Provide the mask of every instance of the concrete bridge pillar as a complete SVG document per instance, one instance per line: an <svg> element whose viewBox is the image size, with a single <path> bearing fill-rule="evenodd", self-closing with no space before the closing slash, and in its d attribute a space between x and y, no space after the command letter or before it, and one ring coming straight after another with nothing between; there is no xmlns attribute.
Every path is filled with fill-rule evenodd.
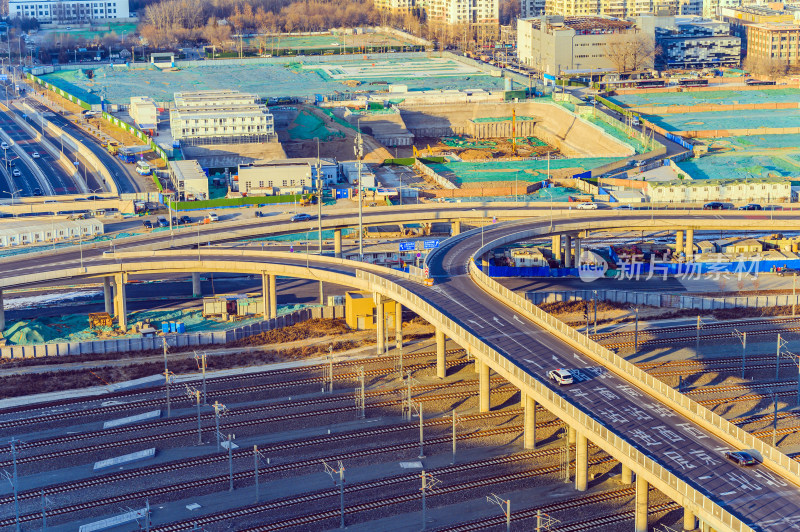
<svg viewBox="0 0 800 532"><path fill-rule="evenodd" d="M319 304L323 306L325 306L324 292L323 282L321 279L319 282Z"/></svg>
<svg viewBox="0 0 800 532"><path fill-rule="evenodd" d="M460 235L461 229L461 222L460 220L456 220L451 222L451 236L456 236Z"/></svg>
<svg viewBox="0 0 800 532"><path fill-rule="evenodd" d="M572 247L571 236L567 234L568 235L564 235L564 268L571 268L572 266L571 245Z"/></svg>
<svg viewBox="0 0 800 532"><path fill-rule="evenodd" d="M376 306L376 319L375 317L377 333L377 354L381 355L385 354L386 348L385 339L386 331L385 300L381 294L376 293L372 295Z"/></svg>
<svg viewBox="0 0 800 532"><path fill-rule="evenodd" d="M395 301L395 316L394 320L395 326L395 337L396 347L398 354L402 354L403 345L402 322L402 314L403 308L401 304Z"/></svg>
<svg viewBox="0 0 800 532"><path fill-rule="evenodd" d="M677 256L684 251L684 232L681 230L676 231L676 245L675 252Z"/></svg>
<svg viewBox="0 0 800 532"><path fill-rule="evenodd" d="M648 493L649 487L648 483L641 475L637 474L636 476L635 493L635 532L648 532Z"/></svg>
<svg viewBox="0 0 800 532"><path fill-rule="evenodd" d="M556 235L551 237L551 250L554 260L558 261L560 266L562 258L561 239L561 235Z"/></svg>
<svg viewBox="0 0 800 532"><path fill-rule="evenodd" d="M578 434L576 442L576 464L575 487L577 491L586 491L588 487L588 439L582 434Z"/></svg>
<svg viewBox="0 0 800 532"><path fill-rule="evenodd" d="M103 279L104 296L105 312L112 316L114 315L114 305L112 287L112 278L109 276L105 276Z"/></svg>
<svg viewBox="0 0 800 532"><path fill-rule="evenodd" d="M687 229L686 234L686 247L685 251L687 258L692 258L694 253L694 229Z"/></svg>
<svg viewBox="0 0 800 532"><path fill-rule="evenodd" d="M277 318L277 297L276 280L277 276L273 274L269 275L269 297L270 307L269 314L270 318Z"/></svg>
<svg viewBox="0 0 800 532"><path fill-rule="evenodd" d="M3 295L1 287L0 289L0 332L1 334L5 327L5 317L4 310Z"/></svg>
<svg viewBox="0 0 800 532"><path fill-rule="evenodd" d="M334 229L334 254L335 258L342 258L342 229Z"/></svg>
<svg viewBox="0 0 800 532"><path fill-rule="evenodd" d="M529 395L523 395L524 409L524 449L536 449L536 401Z"/></svg>
<svg viewBox="0 0 800 532"><path fill-rule="evenodd" d="M575 237L574 241L574 263L575 267L580 268L580 259L582 239L579 237Z"/></svg>
<svg viewBox="0 0 800 532"><path fill-rule="evenodd" d="M693 511L687 507L684 507L683 524L683 531L692 531L696 529L696 519L695 515Z"/></svg>
<svg viewBox="0 0 800 532"><path fill-rule="evenodd" d="M568 426L567 428L568 438L568 443L572 445L576 443L576 430L572 427Z"/></svg>
<svg viewBox="0 0 800 532"><path fill-rule="evenodd" d="M202 291L200 273L198 272L192 272L192 293L194 298L198 298L202 297Z"/></svg>
<svg viewBox="0 0 800 532"><path fill-rule="evenodd" d="M436 345L436 363L437 377L441 379L446 378L446 361L445 338L444 332L437 328L435 333Z"/></svg>
<svg viewBox="0 0 800 532"><path fill-rule="evenodd" d="M490 368L485 362L479 359L475 359L479 369L479 408L480 412L487 412L491 409L490 394Z"/></svg>
<svg viewBox="0 0 800 532"><path fill-rule="evenodd" d="M621 477L620 481L622 484L629 485L632 483L632 473L631 469L623 464L621 464Z"/></svg>
<svg viewBox="0 0 800 532"><path fill-rule="evenodd" d="M266 320L270 319L270 304L269 281L269 275L265 273L262 273L262 299L263 319Z"/></svg>
<svg viewBox="0 0 800 532"><path fill-rule="evenodd" d="M127 307L125 290L126 274L124 273L115 274L115 308L119 327L123 332L127 331Z"/></svg>

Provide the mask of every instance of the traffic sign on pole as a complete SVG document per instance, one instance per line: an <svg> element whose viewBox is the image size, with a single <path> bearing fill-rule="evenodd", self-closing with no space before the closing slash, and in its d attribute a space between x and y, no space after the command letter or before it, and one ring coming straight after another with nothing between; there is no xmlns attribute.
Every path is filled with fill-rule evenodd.
<svg viewBox="0 0 800 532"><path fill-rule="evenodd" d="M439 247L440 241L438 240L427 240L425 241L424 242L424 249L434 249Z"/></svg>
<svg viewBox="0 0 800 532"><path fill-rule="evenodd" d="M399 244L399 251L414 251L416 248L416 242L412 241L401 241Z"/></svg>

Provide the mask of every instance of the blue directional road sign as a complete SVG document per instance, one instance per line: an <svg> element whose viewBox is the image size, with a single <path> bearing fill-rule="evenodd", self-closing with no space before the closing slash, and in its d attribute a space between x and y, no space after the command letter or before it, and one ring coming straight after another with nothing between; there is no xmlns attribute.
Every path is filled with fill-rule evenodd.
<svg viewBox="0 0 800 532"><path fill-rule="evenodd" d="M440 241L438 240L427 240L425 241L424 242L424 249L434 249L439 247Z"/></svg>
<svg viewBox="0 0 800 532"><path fill-rule="evenodd" d="M399 251L414 251L416 247L416 243L412 241L411 242L407 241L404 241L399 243Z"/></svg>

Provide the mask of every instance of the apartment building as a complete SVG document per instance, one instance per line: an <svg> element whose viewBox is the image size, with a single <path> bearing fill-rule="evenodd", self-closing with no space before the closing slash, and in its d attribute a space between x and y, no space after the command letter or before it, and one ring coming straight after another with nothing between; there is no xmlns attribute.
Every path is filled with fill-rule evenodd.
<svg viewBox="0 0 800 532"><path fill-rule="evenodd" d="M694 6L698 0L546 0L545 9L545 14L569 17L585 17L596 16L623 19L651 13L678 14L681 10L682 2Z"/></svg>
<svg viewBox="0 0 800 532"><path fill-rule="evenodd" d="M521 9L519 18L527 18L539 16L545 14L546 4L546 0L521 0Z"/></svg>
<svg viewBox="0 0 800 532"><path fill-rule="evenodd" d="M767 23L747 25L747 57L752 61L764 64L774 62L794 67L800 64L800 25L793 23Z"/></svg>
<svg viewBox="0 0 800 532"><path fill-rule="evenodd" d="M408 13L415 9L416 5L416 0L374 0L375 7L380 11L395 13Z"/></svg>
<svg viewBox="0 0 800 532"><path fill-rule="evenodd" d="M800 22L800 7L794 6L787 6L781 3L771 3L762 5L723 7L719 8L719 19L730 24L732 34L740 38L742 50L746 53L748 46L748 27L757 24L790 24Z"/></svg>
<svg viewBox="0 0 800 532"><path fill-rule="evenodd" d="M566 73L610 72L618 70L618 65L609 55L609 42L628 47L637 47L644 34L631 22L599 17L576 17L544 16L535 18L518 20L517 30L518 55L520 62L551 75L559 75ZM643 62L639 67L652 67L652 59Z"/></svg>
<svg viewBox="0 0 800 532"><path fill-rule="evenodd" d="M656 59L656 66L661 69L695 69L726 66L739 67L741 60L741 45L740 38L730 34L730 25L724 22L695 18L689 19L671 17L673 23L655 28L655 42L661 49L661 53Z"/></svg>
<svg viewBox="0 0 800 532"><path fill-rule="evenodd" d="M499 32L499 0L425 0L417 4L425 11L426 17L429 22L458 26L465 25L485 36L492 35L497 36Z"/></svg>
<svg viewBox="0 0 800 532"><path fill-rule="evenodd" d="M230 90L174 93L174 106L170 111L170 127L173 138L187 145L244 143L269 141L274 135L274 118L256 95Z"/></svg>
<svg viewBox="0 0 800 532"><path fill-rule="evenodd" d="M95 20L126 18L130 17L128 0L79 1L74 0L9 0L8 5L10 18L21 17L35 18L41 23L77 23Z"/></svg>

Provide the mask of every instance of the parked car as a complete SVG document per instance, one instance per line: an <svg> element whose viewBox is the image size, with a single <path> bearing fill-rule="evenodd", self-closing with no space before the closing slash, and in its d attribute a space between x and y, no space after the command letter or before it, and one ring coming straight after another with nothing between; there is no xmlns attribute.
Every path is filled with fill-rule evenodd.
<svg viewBox="0 0 800 532"><path fill-rule="evenodd" d="M796 269L783 267L784 268L781 268L776 272L778 276L780 276L797 275L800 271Z"/></svg>
<svg viewBox="0 0 800 532"><path fill-rule="evenodd" d="M173 216L172 219L172 226L179 225L179 221L177 217Z"/></svg>
<svg viewBox="0 0 800 532"><path fill-rule="evenodd" d="M169 227L169 222L166 218L160 217L157 219L157 223L158 227Z"/></svg>
<svg viewBox="0 0 800 532"><path fill-rule="evenodd" d="M304 213L298 213L291 218L291 221L294 222L305 221L310 220L313 218L310 214Z"/></svg>
<svg viewBox="0 0 800 532"><path fill-rule="evenodd" d="M569 370L563 369L556 369L548 372L548 378L554 381L561 386L571 384L574 382L573 377Z"/></svg>
<svg viewBox="0 0 800 532"><path fill-rule="evenodd" d="M254 214L255 217L258 218L264 217L264 214L260 211L255 211Z"/></svg>
<svg viewBox="0 0 800 532"><path fill-rule="evenodd" d="M706 210L723 210L725 207L723 203L719 202L711 202L704 204L703 209Z"/></svg>
<svg viewBox="0 0 800 532"><path fill-rule="evenodd" d="M184 215L180 217L181 222L184 224L188 224L192 223L192 219L187 215Z"/></svg>
<svg viewBox="0 0 800 532"><path fill-rule="evenodd" d="M593 202L582 202L577 204L576 209L585 210L594 210L598 209L598 204Z"/></svg>
<svg viewBox="0 0 800 532"><path fill-rule="evenodd" d="M219 216L215 213L213 212L209 212L211 213L208 213L205 219L208 222L215 222L219 221Z"/></svg>
<svg viewBox="0 0 800 532"><path fill-rule="evenodd" d="M634 210L634 208L632 205L628 204L625 204L621 205L614 207L614 210Z"/></svg>
<svg viewBox="0 0 800 532"><path fill-rule="evenodd" d="M726 458L740 466L752 466L758 463L756 459L752 455L745 451L727 451L724 453Z"/></svg>
<svg viewBox="0 0 800 532"><path fill-rule="evenodd" d="M763 210L762 206L760 204L750 203L749 204L742 206L739 207L738 210L744 210L748 211L753 210Z"/></svg>
<svg viewBox="0 0 800 532"><path fill-rule="evenodd" d="M152 229L153 227L153 225L151 221L149 220L143 220L142 224L145 229Z"/></svg>

